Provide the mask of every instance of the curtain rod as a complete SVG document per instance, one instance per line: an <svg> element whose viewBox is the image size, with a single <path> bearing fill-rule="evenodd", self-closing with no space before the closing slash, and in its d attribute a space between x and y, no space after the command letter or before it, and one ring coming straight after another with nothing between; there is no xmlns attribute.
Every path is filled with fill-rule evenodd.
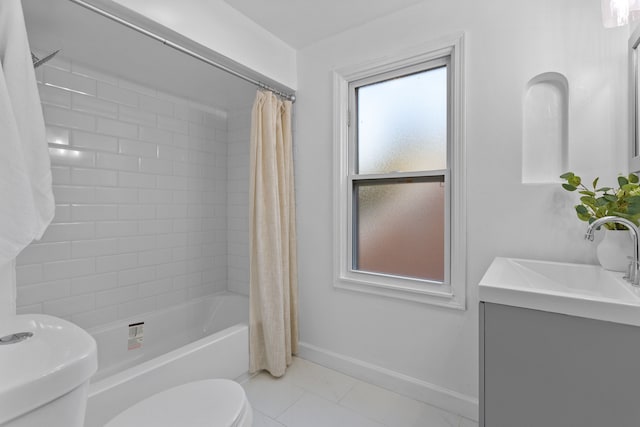
<svg viewBox="0 0 640 427"><path fill-rule="evenodd" d="M253 78L203 56L181 45L166 39L155 33L141 27L115 15L100 8L90 4L82 0L68 0L85 8L116 22L160 42L165 45L205 63L235 76L258 87L272 92L290 101L295 102L295 95L283 92Z"/></svg>

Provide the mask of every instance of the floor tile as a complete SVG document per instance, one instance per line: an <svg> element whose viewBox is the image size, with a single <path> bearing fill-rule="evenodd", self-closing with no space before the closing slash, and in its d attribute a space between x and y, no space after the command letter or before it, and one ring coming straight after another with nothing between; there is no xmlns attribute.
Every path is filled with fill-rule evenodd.
<svg viewBox="0 0 640 427"><path fill-rule="evenodd" d="M303 359L295 358L293 363L282 378L274 378L265 372L248 379L243 384L254 411L254 427L478 427L477 423L421 402L355 379Z"/></svg>
<svg viewBox="0 0 640 427"><path fill-rule="evenodd" d="M388 426L417 427L458 427L461 417L450 413L443 410L395 393L382 388L359 381L340 402L340 405L346 407Z"/></svg>
<svg viewBox="0 0 640 427"><path fill-rule="evenodd" d="M296 357L287 370L284 379L289 381L298 386L321 397L333 402L337 402L344 397L349 390L356 384L357 380L353 378L335 371L305 360Z"/></svg>
<svg viewBox="0 0 640 427"><path fill-rule="evenodd" d="M474 421L464 418L463 417L460 426L461 427L478 427L478 423Z"/></svg>
<svg viewBox="0 0 640 427"><path fill-rule="evenodd" d="M262 413L254 409L253 412L253 422L252 427L284 427L282 424L276 421Z"/></svg>
<svg viewBox="0 0 640 427"><path fill-rule="evenodd" d="M276 419L287 427L384 427L384 425L374 421L346 408L310 393L303 394L305 395Z"/></svg>
<svg viewBox="0 0 640 427"><path fill-rule="evenodd" d="M276 418L297 401L299 400L304 393L303 389L282 378L275 379L266 373L261 373L242 384L246 392L248 398L253 408L272 418Z"/></svg>

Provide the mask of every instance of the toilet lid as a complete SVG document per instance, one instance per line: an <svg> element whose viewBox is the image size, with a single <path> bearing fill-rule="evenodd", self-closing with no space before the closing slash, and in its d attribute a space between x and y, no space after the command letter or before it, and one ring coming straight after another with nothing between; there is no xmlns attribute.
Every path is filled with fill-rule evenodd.
<svg viewBox="0 0 640 427"><path fill-rule="evenodd" d="M165 427L185 426L194 427L236 427L242 418L247 407L245 394L243 388L234 381L222 379L211 379L184 384L158 393L130 407L107 423L105 427L140 427L144 426Z"/></svg>

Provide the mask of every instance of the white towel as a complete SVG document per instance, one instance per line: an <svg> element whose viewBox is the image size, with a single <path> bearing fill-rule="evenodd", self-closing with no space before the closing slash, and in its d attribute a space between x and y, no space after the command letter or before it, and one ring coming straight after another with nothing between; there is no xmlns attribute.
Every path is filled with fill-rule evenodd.
<svg viewBox="0 0 640 427"><path fill-rule="evenodd" d="M20 0L1 0L0 5L0 314L12 314L15 310L15 275L14 260L21 250L35 239L40 239L54 216L54 202L51 183L51 172L43 118Z"/></svg>

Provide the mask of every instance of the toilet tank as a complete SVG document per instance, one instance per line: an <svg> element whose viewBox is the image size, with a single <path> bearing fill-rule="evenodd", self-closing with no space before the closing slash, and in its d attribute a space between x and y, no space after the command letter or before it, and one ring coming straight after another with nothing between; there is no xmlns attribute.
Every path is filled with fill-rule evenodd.
<svg viewBox="0 0 640 427"><path fill-rule="evenodd" d="M97 356L95 340L81 328L65 320L46 315L30 314L4 317L0 321L0 427L33 427L45 425L49 427L81 427L84 419L89 378L97 371Z"/></svg>

